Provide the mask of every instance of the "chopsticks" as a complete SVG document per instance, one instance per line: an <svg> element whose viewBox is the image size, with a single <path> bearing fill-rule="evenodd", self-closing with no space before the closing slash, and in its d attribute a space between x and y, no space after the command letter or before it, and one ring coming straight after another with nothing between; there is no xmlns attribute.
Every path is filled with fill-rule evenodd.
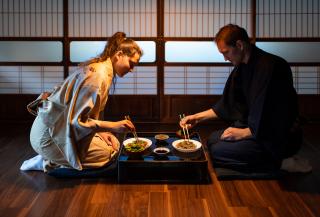
<svg viewBox="0 0 320 217"><path fill-rule="evenodd" d="M183 127L182 128L184 136L184 139L188 141L188 143L190 139L189 132L187 126ZM185 116L185 114L179 114L180 122Z"/></svg>
<svg viewBox="0 0 320 217"><path fill-rule="evenodd" d="M139 141L138 136L135 130L131 130L132 134L133 134L135 139L136 139L136 143L137 142ZM131 119L129 115L125 116L125 119L131 121Z"/></svg>

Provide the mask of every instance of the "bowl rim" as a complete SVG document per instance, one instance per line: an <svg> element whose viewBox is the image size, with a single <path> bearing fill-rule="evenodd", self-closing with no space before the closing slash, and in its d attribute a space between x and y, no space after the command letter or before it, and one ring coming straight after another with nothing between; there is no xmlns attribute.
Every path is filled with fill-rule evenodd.
<svg viewBox="0 0 320 217"><path fill-rule="evenodd" d="M165 155L169 153L170 151L170 149L166 147L158 147L154 149L153 148L153 152L158 155ZM167 152L165 153L161 153L155 152L158 150L164 150Z"/></svg>
<svg viewBox="0 0 320 217"><path fill-rule="evenodd" d="M167 134L163 133L158 133L160 134L157 134L153 137L157 140L163 141L168 139L171 137ZM164 139L157 138L157 136L161 136L159 135L167 137Z"/></svg>

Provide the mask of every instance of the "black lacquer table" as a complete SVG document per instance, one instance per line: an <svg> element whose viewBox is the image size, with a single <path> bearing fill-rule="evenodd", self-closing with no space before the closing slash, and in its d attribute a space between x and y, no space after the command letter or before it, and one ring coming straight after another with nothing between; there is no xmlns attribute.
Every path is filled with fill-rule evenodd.
<svg viewBox="0 0 320 217"><path fill-rule="evenodd" d="M139 137L149 138L152 142L152 145L141 154L132 154L126 152L122 145L118 159L118 181L121 183L141 182L164 183L207 183L209 178L208 173L208 161L204 151L203 144L200 149L195 152L190 153L186 153L175 150L171 143L179 138L177 137L175 133L160 132L169 135L169 139L160 142L155 139L154 136L160 133L154 133L147 132L143 133L139 133ZM153 149L162 146L170 149L169 153L163 156L159 156L153 152ZM190 139L196 140L201 142L201 139L198 133L195 133ZM134 137L131 134L127 134L125 139Z"/></svg>

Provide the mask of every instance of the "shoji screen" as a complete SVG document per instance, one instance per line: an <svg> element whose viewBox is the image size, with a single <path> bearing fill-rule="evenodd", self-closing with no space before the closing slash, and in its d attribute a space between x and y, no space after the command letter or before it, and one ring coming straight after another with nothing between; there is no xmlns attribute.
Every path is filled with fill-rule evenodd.
<svg viewBox="0 0 320 217"><path fill-rule="evenodd" d="M221 67L217 65L225 63L222 55L218 53L216 47L212 48L210 42L205 38L213 38L220 27L229 23L234 23L246 28L250 37L256 40L256 45L270 52L285 58L292 66L295 78L295 88L299 94L319 94L319 87L320 39L320 4L318 0L285 0L281 1L273 0L258 0L254 1L246 0L239 1L233 0L226 1L222 0L166 0L164 10L164 36L177 39L165 43L165 59L168 64L182 65L165 67L165 78L164 93L169 95L190 94L199 94L203 95L220 94L222 91L209 91L207 88L213 85L221 85L221 80L214 79L221 76L218 72L224 71L226 78L232 67ZM186 65L198 64L195 69ZM178 41L182 37L189 41ZM202 43L209 43L203 48ZM257 8L252 8L253 4ZM202 63L205 67L200 67Z"/></svg>
<svg viewBox="0 0 320 217"><path fill-rule="evenodd" d="M320 4L319 0L280 0L282 1L274 0L256 0L257 9L256 18L257 29L256 36L260 38L272 38L276 37L287 38L298 38L302 37L315 38L319 38L320 34Z"/></svg>
<svg viewBox="0 0 320 217"><path fill-rule="evenodd" d="M157 4L156 0L69 0L69 9L68 13L69 17L69 37L108 37L117 31L124 31L131 37L157 37L156 23L157 19L156 15L157 9Z"/></svg>
<svg viewBox="0 0 320 217"><path fill-rule="evenodd" d="M222 94L225 83L230 72L232 68L230 67L195 67L191 66L171 67L167 66L169 67L165 67L165 94L170 95L182 94L185 95L195 95L193 94L202 95L218 95Z"/></svg>
<svg viewBox="0 0 320 217"><path fill-rule="evenodd" d="M164 7L164 35L167 37L214 37L214 35L219 29L219 28L227 23L236 23L246 28L251 33L251 25L250 27L252 9L251 8L251 0L174 0L165 0Z"/></svg>
<svg viewBox="0 0 320 217"><path fill-rule="evenodd" d="M112 95L156 95L157 91L156 86L157 86L157 82L156 78L157 68L153 66L137 66L136 68L135 66L133 73L130 73L126 75L127 76L121 78L119 77L116 78L116 86L112 85L109 93ZM69 71L72 73L78 68L76 67L70 67Z"/></svg>
<svg viewBox="0 0 320 217"><path fill-rule="evenodd" d="M315 67L298 66L296 67L292 67L293 75L294 85L299 95L300 94L307 94L320 95L320 68L319 66Z"/></svg>
<svg viewBox="0 0 320 217"><path fill-rule="evenodd" d="M70 50L64 54L71 55L63 57L63 48L69 49L75 41L76 43L81 38L83 42L87 42L87 47L95 47L89 44L95 44L95 42L90 42L91 38L104 38L109 37L117 31L123 31L127 33L128 37L157 37L157 0L70 0L66 1L60 0L0 0L0 37L6 38L6 41L0 41L0 62L4 62L8 65L18 65L23 67L10 66L0 67L0 93L39 93L45 89L37 87L48 87L45 83L46 77L46 66L54 65L55 66L60 65L58 75L59 80L56 82L61 82L68 73L64 72L65 66L73 65L77 65L78 61L73 61L78 54ZM134 75L129 76L119 80L117 84L128 91L116 91L115 94L146 94L151 95L157 93L157 71L156 67L147 67L141 66ZM35 64L31 67L34 71L28 71L39 84L35 85L35 89L26 91L24 86L28 85L24 79L17 79L25 77L24 65L29 66ZM150 63L155 61L155 42L148 41L143 44L151 43L152 45L144 49L145 57L153 56L151 58L142 58L140 62L148 62ZM91 58L97 55L100 48L93 51L92 55L86 57ZM16 82L17 88L8 89L12 82ZM65 30L64 21L69 25ZM101 42L105 44L106 39L101 39ZM87 49L80 52L87 53ZM71 60L70 63L62 60ZM17 40L12 42L12 37ZM151 83L149 77L153 78ZM47 38L48 42L44 42Z"/></svg>
<svg viewBox="0 0 320 217"><path fill-rule="evenodd" d="M63 37L63 0L0 0L0 37Z"/></svg>
<svg viewBox="0 0 320 217"><path fill-rule="evenodd" d="M178 0L165 0L164 13L164 36L178 38L174 41L168 41L165 45L166 62L178 64L182 66L169 66L164 68L164 94L169 95L219 95L223 92L224 85L232 67L216 66L213 64L225 63L224 58L218 51L212 39L221 26L230 23L234 23L246 28L251 37L252 28L251 24L252 20L251 0L227 0L188 0L184 1ZM179 37L188 37L188 41L179 41ZM211 41L199 41L199 38L211 38ZM202 66L187 66L191 64L205 64ZM210 64L214 65L212 66L204 66Z"/></svg>
<svg viewBox="0 0 320 217"><path fill-rule="evenodd" d="M64 79L63 66L57 66L63 60L63 44L58 39L63 36L63 0L0 0L0 37L4 37L5 41L0 41L0 62L12 62L6 66L0 66L0 94L37 94L41 92L50 90ZM27 38L33 38L29 41ZM51 39L54 37L57 39Z"/></svg>
<svg viewBox="0 0 320 217"><path fill-rule="evenodd" d="M291 63L293 65L292 69L294 77L294 84L296 89L299 94L311 94L320 95L320 70L319 66L320 60L320 44L319 40L320 36L320 4L319 0L284 0L280 1L274 0L256 0L256 28L257 46L262 48L270 52L281 56ZM265 42L258 42L262 40Z"/></svg>
<svg viewBox="0 0 320 217"><path fill-rule="evenodd" d="M63 67L59 66L0 66L0 94L36 94L40 93L44 91L50 91L58 84L63 81Z"/></svg>
<svg viewBox="0 0 320 217"><path fill-rule="evenodd" d="M69 35L71 39L76 39L80 37L94 38L101 37L108 37L118 31L122 31L126 33L128 37L157 37L157 8L157 4L156 0L108 0L104 1L98 0L70 0L68 6L69 28ZM141 66L135 70L133 74L129 73L126 77L118 78L114 92L111 91L111 94L140 95L157 95L157 67ZM141 58L141 62L155 62L155 55L156 51L154 42L150 41L142 42L141 46L145 55ZM96 46L96 42L84 41L78 42L74 40L71 44L71 48L78 48L73 44L80 43L88 48L91 47L88 51L93 54L97 54L103 50L103 46ZM72 62L79 54L71 49L70 58Z"/></svg>

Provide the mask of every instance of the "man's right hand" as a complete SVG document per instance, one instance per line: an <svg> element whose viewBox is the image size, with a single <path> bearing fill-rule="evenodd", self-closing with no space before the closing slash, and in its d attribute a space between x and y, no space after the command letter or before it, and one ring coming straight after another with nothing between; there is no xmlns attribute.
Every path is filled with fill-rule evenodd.
<svg viewBox="0 0 320 217"><path fill-rule="evenodd" d="M179 123L180 127L187 127L188 129L192 128L200 122L205 120L217 118L217 116L213 109L208 109L208 110L191 115L189 115L183 118Z"/></svg>
<svg viewBox="0 0 320 217"><path fill-rule="evenodd" d="M185 117L180 120L179 124L181 128L183 128L187 127L189 129L193 128L198 122L198 121L195 115L189 115Z"/></svg>

